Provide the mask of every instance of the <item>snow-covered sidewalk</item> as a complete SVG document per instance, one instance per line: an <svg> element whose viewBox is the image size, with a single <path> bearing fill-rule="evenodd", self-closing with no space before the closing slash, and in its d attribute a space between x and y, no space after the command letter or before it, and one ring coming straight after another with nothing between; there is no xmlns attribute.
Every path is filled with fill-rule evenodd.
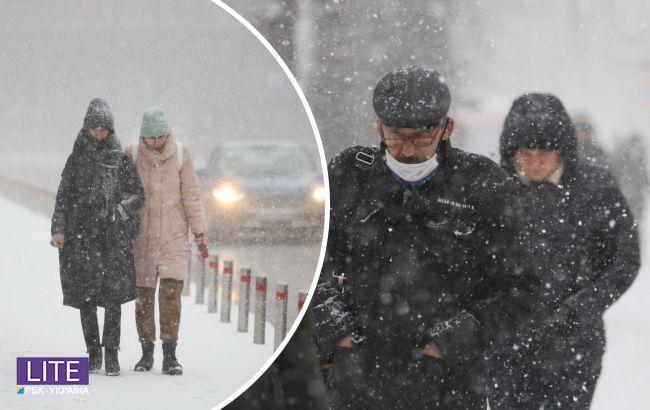
<svg viewBox="0 0 650 410"><path fill-rule="evenodd" d="M592 409L601 410L621 409L630 410L642 410L650 408L650 390L647 385L650 378L650 266L648 257L650 253L650 230L644 229L642 236L642 266L638 276L626 294L605 313L607 348L603 361L603 368L592 405Z"/></svg>
<svg viewBox="0 0 650 410"><path fill-rule="evenodd" d="M139 355L134 319L134 303L123 305L121 366L122 376L109 378L101 374L91 375L89 395L64 396L60 395L15 395L16 356L82 356L85 350L77 310L62 306L59 281L57 252L49 246L49 220L0 197L0 209L2 232L0 236L0 272L3 282L0 299L0 382L5 391L0 398L0 408L52 408L56 409L93 408L129 409L154 408L158 409L209 408L224 399L245 382L257 371L272 353L271 327L267 329L267 346L251 344L252 334L238 334L234 324L220 324L217 315L206 313L206 307L193 304L193 297L183 299L184 305L178 356L185 369L185 376L174 377L162 375L160 371L161 358L160 343L157 344L155 369L148 373L134 373L132 368ZM633 286L605 315L608 345L593 405L596 410L614 409L639 410L648 408L650 392L646 385L650 377L650 297L650 277L647 257L650 251L647 231L644 235L643 268Z"/></svg>
<svg viewBox="0 0 650 410"><path fill-rule="evenodd" d="M108 409L163 409L210 408L229 396L259 370L272 353L272 327L267 327L267 345L253 345L251 333L241 334L236 331L236 324L221 324L217 314L208 314L205 305L195 305L193 296L183 298L183 313L177 355L184 368L185 374L181 376L166 376L161 373L162 354L159 340L156 346L154 370L147 373L136 373L132 369L140 354L135 325L134 302L123 305L120 362L123 373L118 377L107 377L102 373L91 376L88 395L17 395L15 390L16 376L16 356L85 356L85 351L78 310L63 306L58 271L58 254L48 243L50 236L48 219L0 197L0 209L2 232L0 236L0 273L3 282L0 297L0 384L5 387L0 402L1 409L34 408L73 409L77 408ZM99 308L100 327L104 311Z"/></svg>

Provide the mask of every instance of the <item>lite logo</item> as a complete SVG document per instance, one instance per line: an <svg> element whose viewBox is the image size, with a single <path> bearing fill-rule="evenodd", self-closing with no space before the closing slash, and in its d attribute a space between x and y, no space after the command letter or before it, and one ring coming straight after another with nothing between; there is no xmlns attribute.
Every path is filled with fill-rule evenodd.
<svg viewBox="0 0 650 410"><path fill-rule="evenodd" d="M17 357L17 385L87 385L89 381L88 357L57 358Z"/></svg>

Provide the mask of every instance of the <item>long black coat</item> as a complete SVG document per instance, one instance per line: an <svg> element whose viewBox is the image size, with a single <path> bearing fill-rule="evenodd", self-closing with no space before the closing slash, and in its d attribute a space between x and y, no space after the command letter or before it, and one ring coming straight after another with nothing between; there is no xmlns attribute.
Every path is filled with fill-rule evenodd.
<svg viewBox="0 0 650 410"><path fill-rule="evenodd" d="M634 280L639 268L639 244L636 224L614 179L608 172L587 163L576 163L567 167L559 185L548 183L518 183L525 212L527 240L533 265L543 283L540 303L534 315L518 329L514 338L505 350L495 352L491 366L494 408L510 408L527 403L541 404L544 400L560 401L567 406L576 405L580 408L588 407L600 372L601 358L605 349L605 332L602 316L606 309L621 296Z"/></svg>
<svg viewBox="0 0 650 410"><path fill-rule="evenodd" d="M442 163L431 180L417 187L398 182L384 162L383 151L359 147L346 150L330 163L331 218L326 259L314 299L319 347L326 361L331 361L336 340L348 333L358 342L354 349L339 349L334 355L328 381L331 405L336 408L484 408L486 399L483 353L494 344L500 344L533 309L540 283L528 270L521 242L521 214L514 185L500 168L487 158L448 147L446 142L441 155ZM419 356L419 349L433 339L442 351L443 361ZM367 155L357 156L359 151L375 156L371 166Z"/></svg>
<svg viewBox="0 0 650 410"><path fill-rule="evenodd" d="M545 402L559 403L565 408L588 408L600 371L600 365L605 346L605 336L602 315L628 288L638 272L640 259L637 225L615 180L607 171L579 158L576 147L577 143L570 118L560 101L551 94L524 94L516 100L505 122L500 145L502 167L516 183L524 209L526 240L533 266L543 285L539 306L529 320L521 325L504 350L495 352L492 358L491 372L493 377L491 399L493 408L508 408L538 407ZM523 148L543 149L557 152L564 163L562 174L558 182L530 182L517 171L516 151Z"/></svg>
<svg viewBox="0 0 650 410"><path fill-rule="evenodd" d="M65 165L57 194L55 210L52 220L52 234L61 233L65 235L65 243L59 254L60 272L64 305L80 308L84 304L93 304L99 306L114 306L136 299L136 290L132 243L138 229L138 214L143 202L144 192L137 175L116 137L112 134L104 140L98 142L81 132ZM128 216L125 222L116 210L118 204L122 205Z"/></svg>
<svg viewBox="0 0 650 410"><path fill-rule="evenodd" d="M637 225L615 180L606 170L587 163L578 163L567 169L558 185L547 183L518 184L526 214L527 232L534 264L543 282L543 293L540 306L549 311L560 309L559 315L569 315L570 322L563 322L570 337L578 337L600 349L605 348L602 315L628 288L638 272L640 264L640 253Z"/></svg>

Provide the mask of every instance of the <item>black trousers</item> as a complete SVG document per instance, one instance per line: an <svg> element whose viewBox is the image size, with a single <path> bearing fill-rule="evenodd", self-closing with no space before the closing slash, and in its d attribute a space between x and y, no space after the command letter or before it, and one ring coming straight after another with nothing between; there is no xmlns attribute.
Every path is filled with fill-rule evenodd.
<svg viewBox="0 0 650 410"><path fill-rule="evenodd" d="M486 368L482 360L476 360L465 368L450 368L443 360L425 356L418 360L404 360L393 358L389 355L364 348L364 346L357 346L350 349L337 347L332 365L328 373L326 384L331 409L404 410L481 410L486 408Z"/></svg>
<svg viewBox="0 0 650 410"><path fill-rule="evenodd" d="M520 351L494 357L491 361L489 392L490 408L497 410L505 409L537 410L542 406L546 409L589 409L600 373L603 351L601 347L585 345L572 351L567 346L554 356L542 355L535 352Z"/></svg>
<svg viewBox="0 0 650 410"><path fill-rule="evenodd" d="M87 348L102 345L106 348L119 348L121 332L121 305L118 305L105 308L104 318L104 322L102 338L100 344L100 337L97 313L97 306L93 305L84 305L80 310L81 322L83 333Z"/></svg>

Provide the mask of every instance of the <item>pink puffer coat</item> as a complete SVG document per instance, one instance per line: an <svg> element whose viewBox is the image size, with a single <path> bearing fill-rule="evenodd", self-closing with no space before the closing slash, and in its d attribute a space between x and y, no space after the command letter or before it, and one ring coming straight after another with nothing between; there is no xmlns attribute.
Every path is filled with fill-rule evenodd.
<svg viewBox="0 0 650 410"><path fill-rule="evenodd" d="M142 141L138 146L138 152L136 160L136 167L145 192L145 201L140 212L141 223L139 232L134 243L134 254L137 286L155 288L159 277L183 280L187 277L190 252L188 240L188 232L190 228L193 234L206 232L206 219L200 197L200 192L194 167L188 150L183 146L183 165L180 171L176 152L178 147L171 135L161 153L149 149ZM128 146L126 151L130 158L134 148Z"/></svg>

